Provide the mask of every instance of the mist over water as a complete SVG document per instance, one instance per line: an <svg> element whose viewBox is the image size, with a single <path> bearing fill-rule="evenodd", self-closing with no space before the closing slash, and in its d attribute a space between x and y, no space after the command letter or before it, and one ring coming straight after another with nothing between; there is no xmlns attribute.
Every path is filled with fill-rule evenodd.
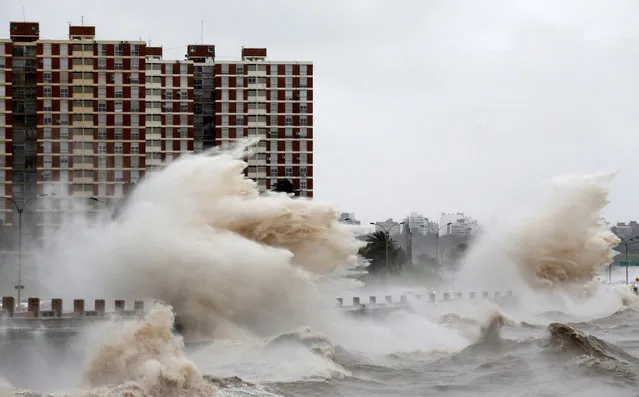
<svg viewBox="0 0 639 397"><path fill-rule="evenodd" d="M615 175L608 173L556 177L552 180L550 197L532 212L509 224L506 228L483 237L466 259L458 281L460 286L469 287L502 288L560 292L578 296L599 286L598 277L603 267L611 263L616 253L613 249L620 242L603 218L602 211L608 203L608 191L605 185Z"/></svg>
<svg viewBox="0 0 639 397"><path fill-rule="evenodd" d="M270 333L285 329L291 309L302 315L301 309L314 293L313 278L354 262L359 243L345 227L338 223L336 210L328 205L274 193L260 194L255 183L242 174L247 164L241 159L250 154L250 147L256 141L242 141L234 151L216 151L197 155L185 154L158 173L149 176L137 187L117 221L88 225L84 219L73 219L56 239L63 243L46 254L50 273L45 276L52 295L64 291L67 297L104 297L110 299L155 298L173 305L182 318L201 332L209 333L226 322L260 333Z"/></svg>
<svg viewBox="0 0 639 397"><path fill-rule="evenodd" d="M530 329L539 334L551 320L545 313L559 308L564 315L588 320L609 317L624 307L637 306L637 297L625 290L597 290L599 268L611 261L616 241L600 218L608 199L604 184L612 175L579 176L554 181L551 197L532 214L512 222L505 231L490 231L468 254L454 287L457 291L515 290L519 299L518 307L504 307L484 301L432 305L424 302L411 302L411 311L396 311L383 321L346 315L334 307L336 296L401 295L406 289L392 278L375 286L367 286L347 277L362 243L353 236L358 230L337 222L337 211L332 206L279 194L258 192L254 182L244 177L245 161L255 141L243 141L233 150L183 156L141 182L116 221L107 216L91 219L77 212L47 242L41 254L41 282L48 289L44 295L64 298L159 299L144 320L99 324L88 329L75 342L83 354L61 359L57 365L76 375L50 383L79 396L209 396L231 388L242 395L305 395L297 389L280 393L272 390L315 382L319 385L333 385L335 381L377 385L376 374L389 372L411 376L407 366L441 363L463 357L445 373L477 360L492 360L490 353L505 348L503 329ZM185 349L183 339L172 332L176 313L185 329L184 338L205 343L195 350ZM558 327L569 340L572 328ZM242 378L219 381L209 376ZM78 211L86 207L86 203L77 203ZM47 392L50 384L39 387Z"/></svg>

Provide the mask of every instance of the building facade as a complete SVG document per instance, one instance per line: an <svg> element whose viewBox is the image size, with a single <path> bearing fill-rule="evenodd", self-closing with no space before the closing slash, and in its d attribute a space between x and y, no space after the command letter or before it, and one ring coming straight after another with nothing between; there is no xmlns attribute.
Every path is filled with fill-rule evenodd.
<svg viewBox="0 0 639 397"><path fill-rule="evenodd" d="M408 227L412 234L417 234L426 235L428 232L428 224L429 220L421 214L413 212L404 220L404 225L408 224Z"/></svg>
<svg viewBox="0 0 639 397"><path fill-rule="evenodd" d="M461 212L456 213L442 213L439 224L441 228L439 234L442 236L448 235L459 236L467 236L472 234L478 227L477 221Z"/></svg>
<svg viewBox="0 0 639 397"><path fill-rule="evenodd" d="M10 22L10 38L0 40L0 183L5 200L0 200L0 219L6 223L12 223L15 206L33 205L44 214L38 222L42 226L58 223L59 213L65 211L64 200L51 200L53 196L65 197L96 198L107 204L116 202L148 171L158 169L165 163L185 152L199 152L213 147L230 145L236 138L261 137L255 155L248 159L247 176L255 180L261 190L271 189L278 179L286 178L292 181L300 196L313 197L313 65L309 62L282 62L268 60L266 48L243 48L239 60L216 62L214 45L187 45L185 60L163 60L162 48L147 46L144 41L96 40L94 26L70 26L68 38L57 40L41 39L37 22ZM46 200L36 199L41 194L49 194Z"/></svg>
<svg viewBox="0 0 639 397"><path fill-rule="evenodd" d="M257 181L260 190L271 189L280 178L290 179L300 196L313 197L313 102L312 63L274 62L266 60L267 52L266 48L242 48L241 61L216 61L214 66L215 108L215 142L223 147L239 138L250 137L261 137L255 155L248 160L247 176Z"/></svg>

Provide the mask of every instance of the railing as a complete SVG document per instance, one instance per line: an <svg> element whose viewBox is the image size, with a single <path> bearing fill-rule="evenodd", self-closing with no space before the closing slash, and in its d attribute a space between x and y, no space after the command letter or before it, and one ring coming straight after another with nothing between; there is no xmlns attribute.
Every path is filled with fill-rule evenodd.
<svg viewBox="0 0 639 397"><path fill-rule="evenodd" d="M85 299L73 299L73 312L63 312L63 300L55 298L51 300L50 305L43 305L40 298L29 298L25 307L21 306L16 307L14 296L6 296L2 298L2 309L0 312L0 318L7 320L24 319L39 319L43 320L52 319L71 319L91 317L96 318L104 317L109 319L112 315L121 316L138 316L144 314L144 301L138 300L134 301L133 310L127 310L126 300L114 300L114 312L106 312L106 300L102 299L98 299L94 300L94 310L85 310Z"/></svg>
<svg viewBox="0 0 639 397"><path fill-rule="evenodd" d="M344 305L344 298L337 298L338 307L345 309L356 309L365 306L370 307L397 306L408 306L410 301L425 302L429 302L433 303L440 302L447 302L463 300L473 300L478 298L499 300L504 298L509 299L513 299L513 291L508 291L503 292L501 291L495 291L492 295L487 291L483 291L480 295L475 292L469 292L465 294L461 292L441 292L443 293L432 292L426 295L416 294L412 294L409 301L409 295L400 295L399 300L395 299L390 295L386 295L383 302L378 302L377 296L369 296L368 303L363 303L362 297L352 297L352 305Z"/></svg>

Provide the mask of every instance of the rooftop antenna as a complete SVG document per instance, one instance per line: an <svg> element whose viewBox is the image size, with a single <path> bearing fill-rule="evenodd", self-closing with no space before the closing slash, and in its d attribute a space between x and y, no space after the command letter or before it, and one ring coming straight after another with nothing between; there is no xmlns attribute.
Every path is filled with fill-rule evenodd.
<svg viewBox="0 0 639 397"><path fill-rule="evenodd" d="M84 16L81 16L81 25L84 26L83 24L84 20Z"/></svg>
<svg viewBox="0 0 639 397"><path fill-rule="evenodd" d="M201 20L201 31L200 44L203 44L203 20Z"/></svg>
<svg viewBox="0 0 639 397"><path fill-rule="evenodd" d="M26 7L22 6L23 16L23 21L26 22L26 13L25 8Z"/></svg>
<svg viewBox="0 0 639 397"><path fill-rule="evenodd" d="M148 45L150 48L151 44L151 35L149 31L148 36Z"/></svg>

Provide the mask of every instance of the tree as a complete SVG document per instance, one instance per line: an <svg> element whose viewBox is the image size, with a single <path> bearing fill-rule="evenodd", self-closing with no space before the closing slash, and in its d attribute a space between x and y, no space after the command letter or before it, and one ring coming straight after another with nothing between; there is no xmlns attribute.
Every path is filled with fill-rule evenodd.
<svg viewBox="0 0 639 397"><path fill-rule="evenodd" d="M297 191L295 189L293 184L290 180L285 178L286 179L279 179L276 183L272 190L276 192L283 192L289 194L297 195Z"/></svg>
<svg viewBox="0 0 639 397"><path fill-rule="evenodd" d="M369 264L367 268L368 272L372 274L386 273L387 274L397 274L401 272L402 266L406 259L405 252L399 247L396 244L389 234L383 231L378 231L369 235L366 239L367 245L359 250L359 254L369 260ZM387 269L386 255L388 247L388 267Z"/></svg>

